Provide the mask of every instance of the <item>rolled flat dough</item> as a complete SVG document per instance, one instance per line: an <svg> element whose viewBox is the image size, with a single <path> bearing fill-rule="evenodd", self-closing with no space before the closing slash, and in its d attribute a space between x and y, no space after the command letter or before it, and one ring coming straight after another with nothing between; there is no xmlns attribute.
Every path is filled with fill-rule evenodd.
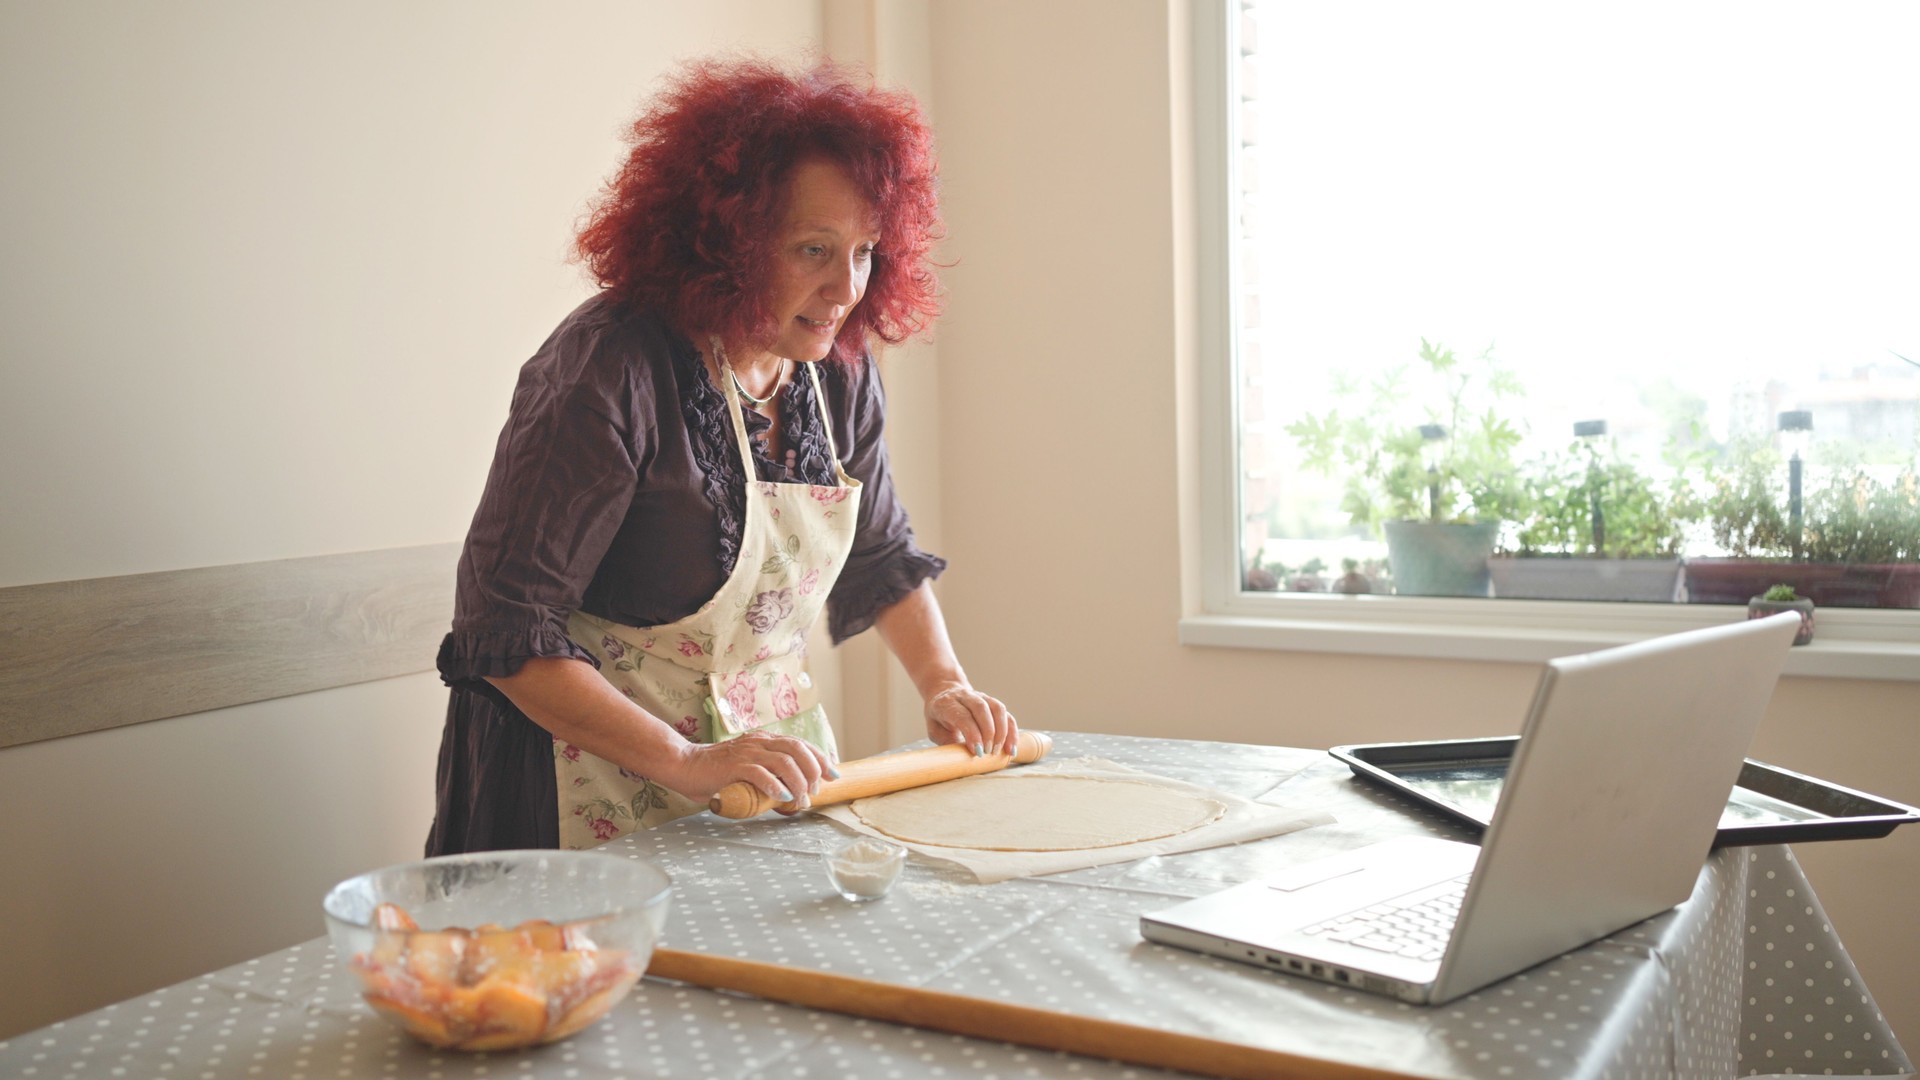
<svg viewBox="0 0 1920 1080"><path fill-rule="evenodd" d="M1226 804L1186 788L1152 781L1101 777L996 773L959 779L854 801L850 808L866 825L897 840L924 845L999 851L1054 851L1102 848L1143 842L1184 833L1222 818Z"/></svg>

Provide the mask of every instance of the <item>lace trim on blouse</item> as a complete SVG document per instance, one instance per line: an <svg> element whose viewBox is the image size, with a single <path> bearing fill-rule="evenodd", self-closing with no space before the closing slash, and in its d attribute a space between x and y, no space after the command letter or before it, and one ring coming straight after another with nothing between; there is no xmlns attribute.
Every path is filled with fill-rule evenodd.
<svg viewBox="0 0 1920 1080"><path fill-rule="evenodd" d="M796 375L782 397L781 414L789 445L793 452L793 480L827 487L837 485L830 443L821 421L821 412L816 403L813 379ZM822 385L833 384L838 390L843 381L838 367L826 365L820 371Z"/></svg>
<svg viewBox="0 0 1920 1080"><path fill-rule="evenodd" d="M717 511L719 539L718 560L722 576L730 575L737 561L745 514L745 486L725 398L707 376L703 355L696 350L675 350L675 362L680 367L681 404L696 461L704 473L705 494ZM837 483L826 433L822 430L811 379L796 376L780 394L781 418L793 455L793 469L777 464L764 454L764 439L750 439L757 474L767 480L832 485ZM837 380L839 372L823 368L823 382ZM755 426L752 413L746 417L751 435Z"/></svg>

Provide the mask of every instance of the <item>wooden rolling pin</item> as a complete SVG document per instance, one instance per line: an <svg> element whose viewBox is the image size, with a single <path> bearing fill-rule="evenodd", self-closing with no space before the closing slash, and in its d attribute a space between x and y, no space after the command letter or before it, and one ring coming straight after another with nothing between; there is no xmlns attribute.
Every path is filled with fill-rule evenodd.
<svg viewBox="0 0 1920 1080"><path fill-rule="evenodd" d="M1239 1080L1294 1078L1301 1080L1410 1080L1408 1074L1321 1059L1113 1021L805 969L657 948L645 974L711 989L740 992L780 1002L998 1042L1006 1042L1122 1062Z"/></svg>
<svg viewBox="0 0 1920 1080"><path fill-rule="evenodd" d="M961 745L948 745L840 762L840 779L823 781L809 805L818 807L999 770L1016 763L1023 764L1042 759L1051 749L1051 738L1044 733L1022 730L1019 735L1014 755L996 752L977 757ZM719 816L734 819L748 819L773 808L794 809L797 802L780 803L746 782L736 782L724 788L711 799L708 807Z"/></svg>

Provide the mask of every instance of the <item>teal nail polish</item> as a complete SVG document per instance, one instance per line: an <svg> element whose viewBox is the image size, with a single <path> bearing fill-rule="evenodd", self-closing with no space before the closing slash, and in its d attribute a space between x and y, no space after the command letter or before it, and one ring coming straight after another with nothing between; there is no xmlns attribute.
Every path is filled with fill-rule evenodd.
<svg viewBox="0 0 1920 1080"><path fill-rule="evenodd" d="M827 773L830 778L837 780L841 778L841 775L838 769L830 765L828 766Z"/></svg>
<svg viewBox="0 0 1920 1080"><path fill-rule="evenodd" d="M975 757L985 757L985 752L984 745L981 743L975 743L973 746L973 752Z"/></svg>
<svg viewBox="0 0 1920 1080"><path fill-rule="evenodd" d="M788 802L793 801L793 796L784 786L776 790L776 799L781 802Z"/></svg>

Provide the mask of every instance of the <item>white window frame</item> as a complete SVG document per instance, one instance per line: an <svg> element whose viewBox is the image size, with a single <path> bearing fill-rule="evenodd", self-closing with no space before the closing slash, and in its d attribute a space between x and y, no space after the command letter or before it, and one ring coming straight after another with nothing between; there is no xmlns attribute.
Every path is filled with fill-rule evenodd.
<svg viewBox="0 0 1920 1080"><path fill-rule="evenodd" d="M1194 0L1192 30L1197 348L1199 529L1197 545L1186 550L1188 580L1200 583L1199 610L1182 618L1178 631L1181 644L1450 659L1531 662L1744 618L1744 610L1722 605L1594 603L1242 592L1240 572L1239 374L1235 328L1239 325L1232 233L1236 110L1229 107L1239 0ZM1822 608L1815 642L1792 650L1785 671L1790 675L1920 681L1920 611Z"/></svg>

